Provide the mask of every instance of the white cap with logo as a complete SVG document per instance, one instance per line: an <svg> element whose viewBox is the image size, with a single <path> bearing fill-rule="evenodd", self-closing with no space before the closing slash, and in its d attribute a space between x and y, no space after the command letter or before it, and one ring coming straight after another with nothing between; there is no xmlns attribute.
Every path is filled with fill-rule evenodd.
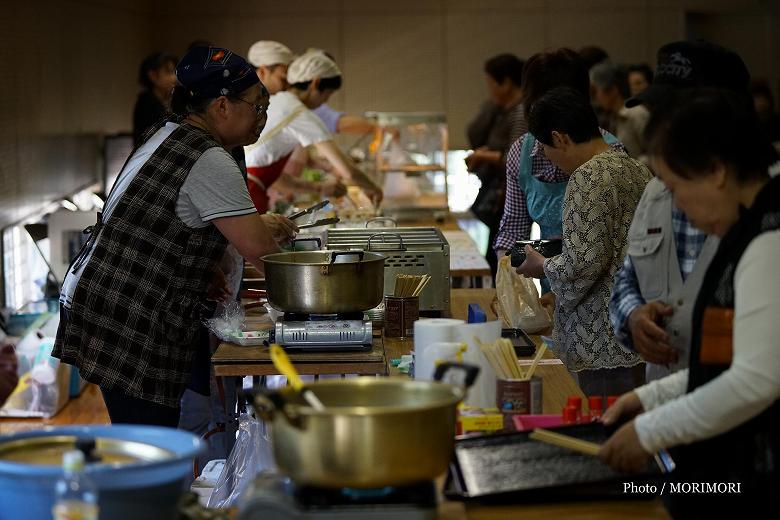
<svg viewBox="0 0 780 520"><path fill-rule="evenodd" d="M276 41L265 40L254 43L249 49L247 59L254 67L267 66L271 66L279 64L288 65L296 58L295 54L286 46Z"/></svg>
<svg viewBox="0 0 780 520"><path fill-rule="evenodd" d="M294 60L289 66L287 74L287 81L291 84L306 82L318 77L323 78L329 78L339 76L342 74L335 62L319 50L307 52Z"/></svg>

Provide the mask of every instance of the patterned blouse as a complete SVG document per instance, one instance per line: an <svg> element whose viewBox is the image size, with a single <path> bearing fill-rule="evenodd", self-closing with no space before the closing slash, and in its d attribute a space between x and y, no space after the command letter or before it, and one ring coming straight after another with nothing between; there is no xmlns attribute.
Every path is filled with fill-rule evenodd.
<svg viewBox="0 0 780 520"><path fill-rule="evenodd" d="M610 323L608 309L615 274L621 266L625 253L628 231L634 212L646 185L653 176L647 167L621 150L612 149L595 156L575 170L570 179L565 194L563 212L563 250L561 255L545 260L544 270L556 299L554 335L557 343L556 352L568 369L573 371L634 366L641 362L639 355L617 343Z"/></svg>

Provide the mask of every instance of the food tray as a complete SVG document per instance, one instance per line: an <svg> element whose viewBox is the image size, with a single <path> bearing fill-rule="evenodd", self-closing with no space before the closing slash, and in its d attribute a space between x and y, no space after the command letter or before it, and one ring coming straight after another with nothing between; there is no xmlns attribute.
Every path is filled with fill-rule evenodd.
<svg viewBox="0 0 780 520"><path fill-rule="evenodd" d="M237 344L243 346L254 346L263 345L264 342L269 340L269 330L263 330L261 331L253 331L235 332L227 336L226 340L231 343Z"/></svg>
<svg viewBox="0 0 780 520"><path fill-rule="evenodd" d="M615 472L597 458L529 439L529 431L508 434L463 438L456 441L455 453L445 488L445 497L458 500L505 503L523 501L545 501L549 500L620 497L625 498L622 484L626 477ZM598 422L584 425L575 425L558 428L554 431L601 444L609 437L603 425ZM656 464L649 464L643 473L631 476L631 480L638 483L660 481L661 473Z"/></svg>

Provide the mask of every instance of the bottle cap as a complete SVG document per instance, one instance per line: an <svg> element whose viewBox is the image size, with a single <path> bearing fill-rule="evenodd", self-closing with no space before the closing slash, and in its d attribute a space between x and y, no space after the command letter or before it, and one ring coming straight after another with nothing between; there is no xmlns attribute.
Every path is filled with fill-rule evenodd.
<svg viewBox="0 0 780 520"><path fill-rule="evenodd" d="M573 424L577 422L578 417L579 413L579 409L574 406L565 406L562 413L563 419L564 424Z"/></svg>
<svg viewBox="0 0 780 520"><path fill-rule="evenodd" d="M603 410L603 400L601 396L589 396L588 399L589 407L589 411L592 416L596 414L600 415Z"/></svg>
<svg viewBox="0 0 780 520"><path fill-rule="evenodd" d="M83 471L85 463L84 462L84 454L79 450L72 450L64 453L62 461L63 469L74 472Z"/></svg>

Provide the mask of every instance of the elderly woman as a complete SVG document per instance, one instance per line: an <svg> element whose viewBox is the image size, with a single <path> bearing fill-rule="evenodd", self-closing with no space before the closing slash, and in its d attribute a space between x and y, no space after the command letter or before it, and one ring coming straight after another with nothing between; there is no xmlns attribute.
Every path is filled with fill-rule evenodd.
<svg viewBox="0 0 780 520"><path fill-rule="evenodd" d="M647 131L653 169L673 195L674 200L696 227L721 238L720 246L709 267L694 309L689 367L622 396L603 417L606 424L629 419L601 449L601 459L619 470L639 470L660 449L678 447L672 454L678 466L672 478L687 483L739 483L739 494L673 494L666 497L674 518L720 518L729 512L776 510L780 485L780 356L777 351L780 328L780 182L766 173L775 156L746 97L719 91L697 92L677 101L670 110L655 112Z"/></svg>
<svg viewBox="0 0 780 520"><path fill-rule="evenodd" d="M548 92L530 108L529 131L541 145L544 155L569 176L563 204L563 253L547 260L527 245L527 260L517 269L521 274L549 280L552 291L556 298L554 335L557 343L557 353L570 371L576 372L579 385L585 394L606 396L625 392L644 382L644 368L638 355L616 342L610 323L608 313L613 277L622 264L627 242L627 235L634 211L646 185L652 176L646 166L607 144L599 130L596 116L587 97L572 88L560 87Z"/></svg>
<svg viewBox="0 0 780 520"><path fill-rule="evenodd" d="M541 238L561 237L562 208L568 174L549 160L544 154L540 144L531 133L526 133L512 144L506 158L506 193L503 213L496 238L492 245L499 258L519 240L529 240L533 223L539 224ZM566 47L551 51L541 52L530 57L523 68L522 80L523 105L527 121L531 106L552 88L566 86L576 90L586 97L590 95L590 81L586 64L576 52ZM602 130L605 141L617 150L623 148L614 136ZM541 285L544 293L550 290L547 281L543 280Z"/></svg>
<svg viewBox="0 0 780 520"><path fill-rule="evenodd" d="M53 355L79 368L82 377L100 386L112 422L178 425L180 400L190 372L194 348L193 338L203 318L208 316L207 294L211 281L220 279L217 266L230 243L242 256L260 268L263 255L279 251L278 243L288 240L297 228L283 217L258 215L253 205L239 169L227 150L256 141L264 126L269 97L250 64L227 49L201 46L191 49L176 67L179 84L173 93L172 106L178 116L147 134L142 144L136 148L124 166L89 239L69 269L61 291L62 314Z"/></svg>

